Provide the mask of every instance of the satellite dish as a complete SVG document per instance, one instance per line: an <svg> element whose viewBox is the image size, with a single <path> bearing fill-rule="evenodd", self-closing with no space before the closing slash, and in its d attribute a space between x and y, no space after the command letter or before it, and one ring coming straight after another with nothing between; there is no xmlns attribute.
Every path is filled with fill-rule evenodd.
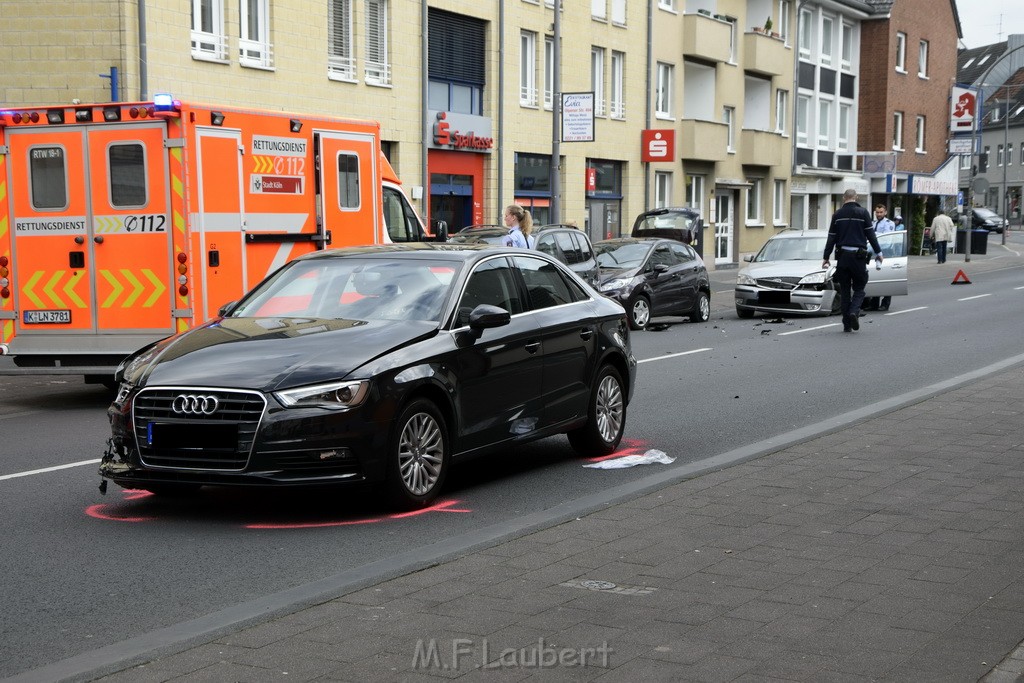
<svg viewBox="0 0 1024 683"><path fill-rule="evenodd" d="M976 177L973 181L972 185L972 189L975 193L980 194L984 194L989 190L990 184L986 178L982 177Z"/></svg>

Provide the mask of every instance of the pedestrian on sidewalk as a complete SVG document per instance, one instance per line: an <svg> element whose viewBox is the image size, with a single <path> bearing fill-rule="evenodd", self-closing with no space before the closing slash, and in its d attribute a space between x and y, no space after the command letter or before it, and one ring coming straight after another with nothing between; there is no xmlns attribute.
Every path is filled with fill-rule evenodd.
<svg viewBox="0 0 1024 683"><path fill-rule="evenodd" d="M873 225L876 236L889 232L893 232L897 229L895 223L887 217L887 209L884 204L880 203L875 206L875 219ZM891 304L891 296L885 297L869 297L864 300L863 310L872 311L888 311Z"/></svg>
<svg viewBox="0 0 1024 683"><path fill-rule="evenodd" d="M946 262L947 248L947 243L955 238L955 228L951 219L947 216L942 208L939 208L937 214L933 220L931 226L931 234L936 250L938 264L942 264Z"/></svg>
<svg viewBox="0 0 1024 683"><path fill-rule="evenodd" d="M833 214L823 257L823 268L827 270L830 265L829 258L834 248L836 255L836 269L832 279L839 285L844 333L859 330L859 316L864 297L864 290L868 280L867 264L870 260L870 253L867 249L869 242L874 251L879 265L883 260L880 246L874 232L872 218L868 211L857 203L858 195L854 189L847 189L843 195L844 204Z"/></svg>

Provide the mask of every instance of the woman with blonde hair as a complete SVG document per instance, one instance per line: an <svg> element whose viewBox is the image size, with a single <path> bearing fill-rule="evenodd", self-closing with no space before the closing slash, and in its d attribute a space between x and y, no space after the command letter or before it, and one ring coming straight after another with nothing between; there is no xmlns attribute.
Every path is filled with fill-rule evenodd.
<svg viewBox="0 0 1024 683"><path fill-rule="evenodd" d="M534 248L535 240L531 235L533 222L530 212L517 204L513 204L506 207L504 215L504 225L510 229L502 243L504 247Z"/></svg>

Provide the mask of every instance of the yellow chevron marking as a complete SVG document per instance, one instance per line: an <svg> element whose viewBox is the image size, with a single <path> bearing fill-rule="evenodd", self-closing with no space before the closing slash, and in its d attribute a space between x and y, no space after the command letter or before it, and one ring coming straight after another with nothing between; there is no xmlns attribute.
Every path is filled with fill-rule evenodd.
<svg viewBox="0 0 1024 683"><path fill-rule="evenodd" d="M0 238L3 238L7 234L8 230L8 219L6 215L0 218Z"/></svg>
<svg viewBox="0 0 1024 683"><path fill-rule="evenodd" d="M63 277L66 272L63 270L57 270L43 288L43 290L50 298L53 303L61 308L66 308L66 304L64 302L54 290L54 288Z"/></svg>
<svg viewBox="0 0 1024 683"><path fill-rule="evenodd" d="M23 287L23 293L31 300L35 307L41 309L46 307L42 300L37 297L33 290L33 289L44 274L44 271L35 271Z"/></svg>
<svg viewBox="0 0 1024 683"><path fill-rule="evenodd" d="M185 224L183 216L176 210L173 213L173 224L175 229L180 232L184 233Z"/></svg>
<svg viewBox="0 0 1024 683"><path fill-rule="evenodd" d="M82 269L74 272L68 282L63 289L66 295L76 304L78 308L85 308L86 306L85 302L77 295L75 288L80 280L84 277L85 273Z"/></svg>
<svg viewBox="0 0 1024 683"><path fill-rule="evenodd" d="M6 198L6 181L0 181L0 203ZM3 164L0 164L0 172L3 172Z"/></svg>
<svg viewBox="0 0 1024 683"><path fill-rule="evenodd" d="M121 269L120 274L131 283L133 290L126 300L122 304L122 308L127 308L133 305L136 300L141 294L143 290L143 285L135 276L132 272L126 269Z"/></svg>
<svg viewBox="0 0 1024 683"><path fill-rule="evenodd" d="M2 331L0 334L0 340L4 341L8 341L13 338L13 321L7 321L3 324Z"/></svg>
<svg viewBox="0 0 1024 683"><path fill-rule="evenodd" d="M153 306L154 304L166 290L166 286L162 283L152 271L148 269L143 269L142 272L145 277L154 285L154 293L144 302L143 307L148 308Z"/></svg>
<svg viewBox="0 0 1024 683"><path fill-rule="evenodd" d="M109 308L120 295L123 292L124 288L118 280L107 270L99 270L100 274L110 285L112 289L111 294L101 303L101 308Z"/></svg>

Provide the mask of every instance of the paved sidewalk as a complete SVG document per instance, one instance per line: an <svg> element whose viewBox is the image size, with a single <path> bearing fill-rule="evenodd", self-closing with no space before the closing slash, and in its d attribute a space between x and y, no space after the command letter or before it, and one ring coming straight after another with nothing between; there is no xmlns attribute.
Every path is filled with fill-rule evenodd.
<svg viewBox="0 0 1024 683"><path fill-rule="evenodd" d="M555 680L588 681L1022 681L1024 616L1024 366L1018 365L909 406L743 464L673 484L576 519L268 621L100 679L104 681L318 681Z"/></svg>

